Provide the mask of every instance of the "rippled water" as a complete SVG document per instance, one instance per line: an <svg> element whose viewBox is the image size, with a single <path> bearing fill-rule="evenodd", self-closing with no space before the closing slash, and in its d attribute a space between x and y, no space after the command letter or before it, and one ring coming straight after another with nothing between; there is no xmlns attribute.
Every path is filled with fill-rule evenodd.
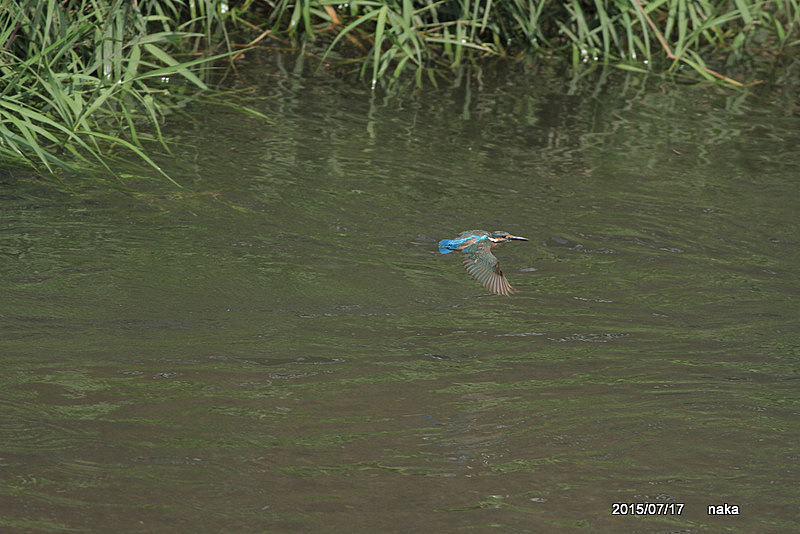
<svg viewBox="0 0 800 534"><path fill-rule="evenodd" d="M578 82L524 69L490 71L433 91L371 96L361 85L305 72L299 60L274 56L268 62L254 57L237 84L253 88L250 104L273 118L270 124L216 107L192 106L194 121L175 119L167 127L178 148L165 167L184 189L132 180L111 189L68 180L56 186L13 172L2 176L0 244L0 385L0 526L4 532L381 532L515 531L520 532L786 532L800 530L800 436L799 211L800 122L794 101L763 90L761 96L646 82L619 73ZM503 270L518 292L510 298L489 295L463 270L457 257L437 253L436 242L471 228L503 230L530 238L497 251ZM612 503L683 504L680 515L614 515ZM708 506L737 505L738 516L708 516Z"/></svg>

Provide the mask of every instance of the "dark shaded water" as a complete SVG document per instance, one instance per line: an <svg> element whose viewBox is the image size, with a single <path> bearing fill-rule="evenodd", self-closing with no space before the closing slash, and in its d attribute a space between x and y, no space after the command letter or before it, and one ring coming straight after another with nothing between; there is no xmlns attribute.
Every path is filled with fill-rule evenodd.
<svg viewBox="0 0 800 534"><path fill-rule="evenodd" d="M286 57L251 66L242 85L257 87L254 106L275 118L272 125L217 108L193 107L197 123L170 123L179 149L165 167L185 188L134 182L125 191L68 184L58 187L13 174L2 178L0 245L0 384L0 526L3 532L379 532L515 531L520 532L787 532L800 530L800 281L800 149L800 121L793 97L766 99L715 90L645 84L616 71L609 79L576 84L535 72L495 72L436 91L385 98L334 78L295 75L303 68ZM487 295L452 256L439 256L435 242L469 228L500 229L531 238L496 252L517 294L511 298ZM660 503L680 507L680 515L614 515L612 503ZM708 505L738 506L738 516L709 516Z"/></svg>

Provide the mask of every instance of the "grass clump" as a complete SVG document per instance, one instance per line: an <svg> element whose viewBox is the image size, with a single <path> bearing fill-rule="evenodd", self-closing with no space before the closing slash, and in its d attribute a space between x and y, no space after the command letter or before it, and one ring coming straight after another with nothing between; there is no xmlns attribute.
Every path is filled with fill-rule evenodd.
<svg viewBox="0 0 800 534"><path fill-rule="evenodd" d="M201 54L212 41L225 43L224 22L218 3L212 0L190 2L191 9L178 1L140 0L136 2L87 0L57 1L8 0L0 10L0 155L35 167L42 166L51 172L61 169L73 171L73 161L96 162L110 170L107 161L109 150L122 146L167 176L143 150L142 140L157 140L166 148L159 126L162 118L177 106L187 86L194 92L207 89L200 67L223 55ZM148 134L142 134L141 125L146 125Z"/></svg>
<svg viewBox="0 0 800 534"><path fill-rule="evenodd" d="M169 150L159 127L165 116L206 89L209 62L233 53L229 31L254 32L248 47L267 37L299 37L316 42L323 59L355 66L374 88L379 80L395 81L411 74L419 84L466 61L488 56L519 58L529 54L568 58L576 68L598 62L640 72L679 71L727 85L751 84L800 45L800 0L561 0L352 0L346 3L335 0L7 0L0 4L0 156L53 172L94 161L110 170L109 157L121 148L134 154L164 174L144 149L145 141L156 141Z"/></svg>
<svg viewBox="0 0 800 534"><path fill-rule="evenodd" d="M328 0L280 1L275 4L271 19L275 30L319 36L334 31L335 36L326 55L344 39L363 51L361 73L368 76L373 84L387 74L394 80L407 68L415 69L418 81L426 69L458 65L467 53L494 56L514 56L532 51L539 54L570 57L574 65L593 62L612 63L628 70L651 71L654 64L664 65L667 72L685 66L704 78L734 85L742 83L711 69L708 64L729 67L754 56L773 58L800 44L800 0L753 1L735 0L609 0L566 0L560 3L541 0L354 0L345 4Z"/></svg>

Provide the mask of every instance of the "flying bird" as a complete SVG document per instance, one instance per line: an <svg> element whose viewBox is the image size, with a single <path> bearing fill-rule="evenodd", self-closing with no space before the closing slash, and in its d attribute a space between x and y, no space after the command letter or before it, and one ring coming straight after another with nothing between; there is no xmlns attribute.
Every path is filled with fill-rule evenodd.
<svg viewBox="0 0 800 534"><path fill-rule="evenodd" d="M439 250L441 254L447 254L451 252L460 252L464 255L463 264L468 273L492 293L499 295L509 296L514 293L514 290L499 268L499 263L496 257L492 254L491 249L496 246L512 240L529 241L526 238L512 235L504 231L489 232L481 230L473 230L460 233L455 239L444 239L439 242Z"/></svg>

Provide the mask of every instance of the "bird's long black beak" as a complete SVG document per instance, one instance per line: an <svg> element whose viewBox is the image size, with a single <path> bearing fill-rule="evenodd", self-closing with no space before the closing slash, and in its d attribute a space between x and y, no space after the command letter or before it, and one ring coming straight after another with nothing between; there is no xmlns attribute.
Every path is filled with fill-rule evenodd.
<svg viewBox="0 0 800 534"><path fill-rule="evenodd" d="M528 239L523 237L510 235L508 237L509 240L515 240L528 241Z"/></svg>

